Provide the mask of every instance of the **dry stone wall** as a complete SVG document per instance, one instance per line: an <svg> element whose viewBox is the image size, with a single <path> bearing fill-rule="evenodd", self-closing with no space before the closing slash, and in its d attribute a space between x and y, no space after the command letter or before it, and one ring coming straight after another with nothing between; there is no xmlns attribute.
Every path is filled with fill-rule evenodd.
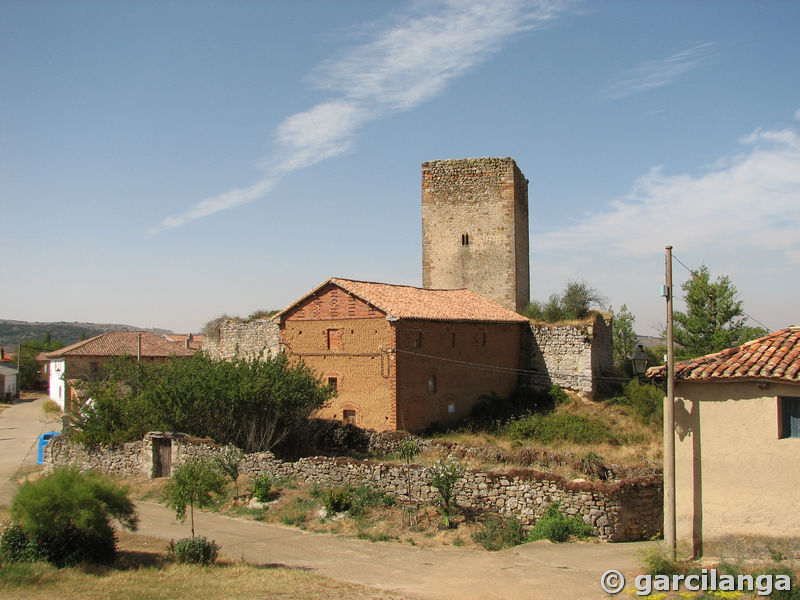
<svg viewBox="0 0 800 600"><path fill-rule="evenodd" d="M239 319L229 318L223 320L219 325L218 332L213 332L205 336L203 350L214 360L228 360L236 357L249 358L255 357L264 358L270 355L276 355L280 350L280 338L278 324L268 319L257 319L250 321L243 321Z"/></svg>
<svg viewBox="0 0 800 600"><path fill-rule="evenodd" d="M504 472L468 470L456 486L456 501L460 506L517 517L524 526L532 526L550 504L557 502L566 514L577 516L591 524L597 536L610 541L628 541L648 538L662 529L661 478L642 478L616 482L591 482L583 480L568 480L561 476L534 470L521 469ZM241 470L246 475L265 473L277 478L288 478L325 485L370 485L379 491L405 498L408 468L413 498L423 502L433 502L437 491L428 484L429 470L424 466L330 457L308 457L293 461L282 461L269 452L245 455ZM45 448L46 469L73 464L84 470L90 469L121 476L152 476L152 439L164 434L148 434L145 440L114 447L104 447L88 450L63 436L55 438ZM213 457L220 448L208 440L196 440L175 433L172 437L172 462L173 468L192 456Z"/></svg>
<svg viewBox="0 0 800 600"><path fill-rule="evenodd" d="M526 368L534 373L523 377L522 384L537 387L553 385L591 395L596 392L596 378L611 369L613 364L612 321L610 316L597 313L593 320L583 324L569 324L559 325L531 323L529 334L525 335L523 341L523 360Z"/></svg>

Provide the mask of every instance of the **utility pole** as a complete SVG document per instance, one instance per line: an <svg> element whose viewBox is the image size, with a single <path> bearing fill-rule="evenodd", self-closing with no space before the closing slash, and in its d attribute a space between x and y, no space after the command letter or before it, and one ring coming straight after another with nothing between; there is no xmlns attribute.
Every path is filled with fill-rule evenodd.
<svg viewBox="0 0 800 600"><path fill-rule="evenodd" d="M664 537L665 543L672 559L676 559L676 496L675 463L674 387L675 383L674 370L673 315L672 251L672 246L666 246L665 266L666 270L667 331L667 395L664 405L663 476L664 510Z"/></svg>

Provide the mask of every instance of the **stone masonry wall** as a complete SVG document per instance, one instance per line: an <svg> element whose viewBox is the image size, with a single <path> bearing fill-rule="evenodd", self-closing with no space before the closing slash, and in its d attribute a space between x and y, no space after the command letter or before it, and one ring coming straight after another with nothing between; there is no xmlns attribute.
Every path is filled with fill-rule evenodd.
<svg viewBox="0 0 800 600"><path fill-rule="evenodd" d="M567 514L580 517L592 526L596 535L610 541L626 541L646 539L662 529L661 478L642 478L610 483L579 480L570 481L561 476L533 470L520 469L506 472L468 470L456 486L456 501L460 506L517 517L524 526L532 526L552 502L559 502L561 510ZM246 455L241 470L246 475L265 473L277 478L291 478L304 482L314 482L325 485L370 485L379 491L392 493L404 499L406 491L406 465L348 458L310 457L291 462L276 459L270 451ZM45 470L74 463L82 470L92 469L119 476L152 476L152 441L145 440L110 448L99 448L89 451L62 436L54 438L45 448ZM191 456L213 456L220 448L207 440L195 440L173 433L173 469ZM432 502L437 492L428 483L429 469L420 465L411 465L409 471L413 497L419 501Z"/></svg>
<svg viewBox="0 0 800 600"><path fill-rule="evenodd" d="M612 324L610 315L597 314L593 320L583 324L573 325L531 324L523 340L523 367L536 373L522 377L522 384L537 387L557 385L563 388L592 395L596 392L596 378L613 366L613 353L611 329Z"/></svg>
<svg viewBox="0 0 800 600"><path fill-rule="evenodd" d="M213 360L230 359L238 356L243 358L264 357L277 354L280 350L280 340L278 324L268 319L257 319L246 322L239 319L228 318L221 322L219 326L219 335L205 335L203 349Z"/></svg>

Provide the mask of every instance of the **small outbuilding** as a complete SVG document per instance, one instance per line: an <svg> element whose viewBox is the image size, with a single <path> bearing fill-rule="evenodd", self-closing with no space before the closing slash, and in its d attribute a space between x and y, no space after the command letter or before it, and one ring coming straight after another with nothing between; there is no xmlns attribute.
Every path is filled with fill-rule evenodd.
<svg viewBox="0 0 800 600"><path fill-rule="evenodd" d="M733 535L800 536L800 382L800 326L793 326L733 348L675 364L676 480L677 541L691 545L696 556L702 554L704 540ZM665 376L664 366L648 370L648 376L657 378Z"/></svg>

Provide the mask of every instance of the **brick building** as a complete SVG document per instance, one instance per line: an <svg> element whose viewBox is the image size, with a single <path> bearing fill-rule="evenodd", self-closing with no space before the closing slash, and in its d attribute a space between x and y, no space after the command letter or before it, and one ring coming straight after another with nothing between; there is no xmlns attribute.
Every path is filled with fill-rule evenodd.
<svg viewBox="0 0 800 600"><path fill-rule="evenodd" d="M516 388L520 358L521 336L527 319L472 291L464 289L442 290L331 278L276 315L283 350L293 357L301 359L327 383L336 387L338 394L320 413L319 417L343 420L369 429L418 431L435 422L447 423L465 416L482 395L496 393L504 397Z"/></svg>
<svg viewBox="0 0 800 600"><path fill-rule="evenodd" d="M115 357L128 356L147 362L160 362L175 357L190 357L196 352L188 347L187 341L179 342L172 341L163 336L156 335L146 331L110 331L43 355L49 360L49 395L63 410L68 411L73 408L72 404L75 399L75 392L69 381L94 379L102 377L111 359Z"/></svg>

